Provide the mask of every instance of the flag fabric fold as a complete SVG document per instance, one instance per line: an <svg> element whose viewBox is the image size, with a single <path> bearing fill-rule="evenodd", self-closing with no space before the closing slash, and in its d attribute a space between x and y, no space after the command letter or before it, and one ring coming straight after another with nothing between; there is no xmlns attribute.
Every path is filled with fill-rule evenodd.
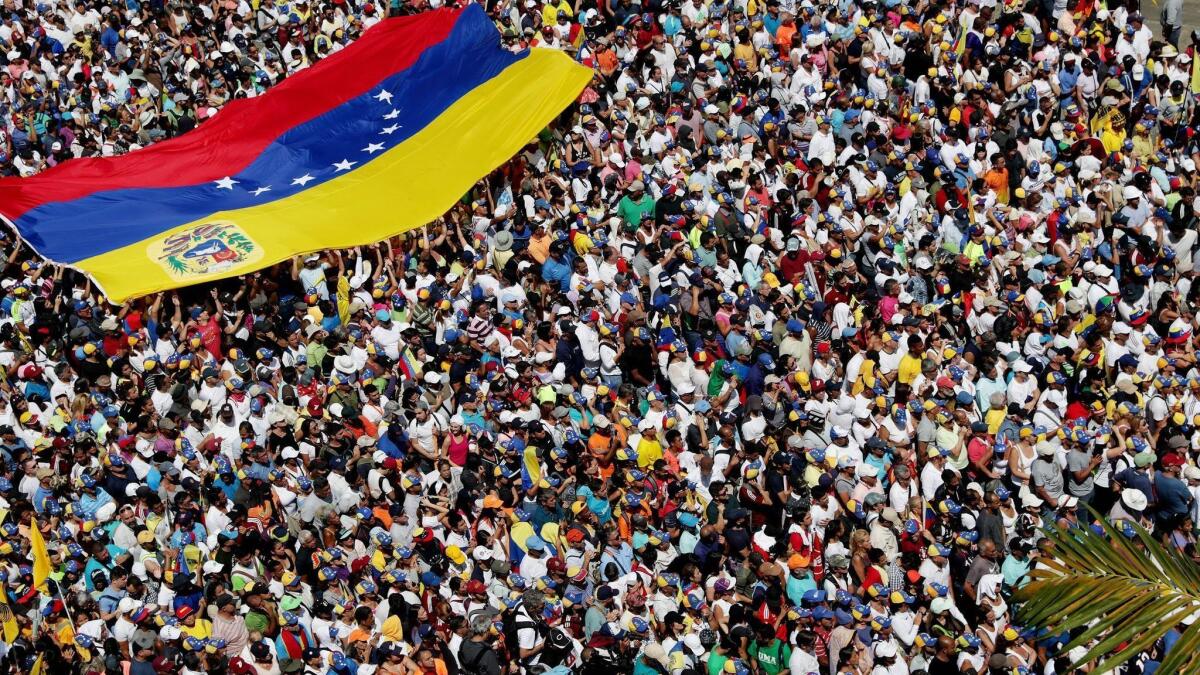
<svg viewBox="0 0 1200 675"><path fill-rule="evenodd" d="M45 542L35 519L29 527L29 535L31 547L30 553L32 560L33 588L40 590L50 575L51 565Z"/></svg>
<svg viewBox="0 0 1200 675"><path fill-rule="evenodd" d="M558 51L536 49L515 53L501 48L498 31L477 4L458 10L442 10L381 22L348 48L283 82L260 97L235 101L194 132L119 157L75 159L36 176L0 180L0 212L40 255L90 274L112 301L246 273L302 253L372 243L435 220L480 178L515 154L576 97L591 77L591 71Z"/></svg>
<svg viewBox="0 0 1200 675"><path fill-rule="evenodd" d="M0 589L0 640L7 645L11 645L16 641L19 636L19 627L14 614L9 604L6 590Z"/></svg>

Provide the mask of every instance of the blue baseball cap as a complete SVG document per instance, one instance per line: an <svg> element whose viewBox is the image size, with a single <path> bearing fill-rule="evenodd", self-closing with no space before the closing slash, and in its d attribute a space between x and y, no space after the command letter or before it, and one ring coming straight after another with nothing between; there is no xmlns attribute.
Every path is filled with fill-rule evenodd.
<svg viewBox="0 0 1200 675"><path fill-rule="evenodd" d="M801 600L806 603L810 603L814 604L826 602L827 594L823 589L812 589L804 593Z"/></svg>

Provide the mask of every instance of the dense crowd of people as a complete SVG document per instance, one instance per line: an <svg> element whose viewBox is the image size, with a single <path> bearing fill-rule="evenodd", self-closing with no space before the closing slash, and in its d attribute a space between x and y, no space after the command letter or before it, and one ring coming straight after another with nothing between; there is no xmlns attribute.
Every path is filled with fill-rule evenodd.
<svg viewBox="0 0 1200 675"><path fill-rule="evenodd" d="M43 261L7 231L0 283L0 601L4 668L53 674L414 675L577 673L800 675L1067 673L1085 650L1064 651L1071 636L1021 624L1015 593L1055 551L1043 527L1086 528L1134 537L1136 523L1181 556L1195 558L1200 485L1200 379L1196 351L1198 32L1184 33L1181 0L1164 0L1146 16L1132 0L813 1L809 0L525 0L486 5L508 46L562 49L595 70L595 78L562 116L436 222L376 245L309 256L252 275L113 305L78 272ZM225 0L206 3L6 0L0 15L0 171L26 177L72 158L118 155L196 128L232 99L252 97L351 42L377 21L438 8L421 0ZM1138 653L1124 672L1152 673L1184 627ZM48 545L49 579L35 584L33 529Z"/></svg>

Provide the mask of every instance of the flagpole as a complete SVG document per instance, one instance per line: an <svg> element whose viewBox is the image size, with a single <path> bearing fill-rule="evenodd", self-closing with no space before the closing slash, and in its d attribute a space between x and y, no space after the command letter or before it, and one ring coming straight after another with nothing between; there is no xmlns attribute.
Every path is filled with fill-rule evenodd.
<svg viewBox="0 0 1200 675"><path fill-rule="evenodd" d="M72 627L72 631L74 635L78 635L78 628L69 609L69 604L65 598L65 594L58 580L50 577L49 581L52 581L57 589L64 606L64 611Z"/></svg>

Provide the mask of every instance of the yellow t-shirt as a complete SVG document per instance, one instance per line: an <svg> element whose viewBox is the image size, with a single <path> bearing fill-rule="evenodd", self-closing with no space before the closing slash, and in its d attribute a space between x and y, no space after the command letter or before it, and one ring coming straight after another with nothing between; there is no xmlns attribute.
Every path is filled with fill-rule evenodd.
<svg viewBox="0 0 1200 675"><path fill-rule="evenodd" d="M910 385L914 382L916 377L921 373L921 358L910 353L903 356L898 367L898 381L903 384Z"/></svg>
<svg viewBox="0 0 1200 675"><path fill-rule="evenodd" d="M210 621L206 619L197 619L194 626L188 627L180 624L180 630L184 635L201 639L209 639L212 635L212 625Z"/></svg>
<svg viewBox="0 0 1200 675"><path fill-rule="evenodd" d="M735 46L733 50L734 59L740 59L746 62L748 69L752 72L757 72L758 59L757 55L752 44L746 43L742 43Z"/></svg>
<svg viewBox="0 0 1200 675"><path fill-rule="evenodd" d="M969 259L973 263L978 263L981 258L985 255L985 251L982 245L973 241L969 241L963 250L963 255Z"/></svg>
<svg viewBox="0 0 1200 675"><path fill-rule="evenodd" d="M805 468L804 478L805 484L809 486L810 488L815 487L819 484L821 476L824 475L826 466L816 465L811 463Z"/></svg>
<svg viewBox="0 0 1200 675"><path fill-rule="evenodd" d="M859 372L859 376L852 387L852 394L857 395L866 389L874 388L876 381L875 372L876 364L874 361L868 359L863 361Z"/></svg>
<svg viewBox="0 0 1200 675"><path fill-rule="evenodd" d="M998 433L1000 427L1006 417L1007 410L1003 408L992 408L985 414L985 421L988 425L988 434L994 434Z"/></svg>
<svg viewBox="0 0 1200 675"><path fill-rule="evenodd" d="M653 466L655 462L664 457L661 443L657 439L651 440L644 437L638 443L637 451L639 467L643 469Z"/></svg>
<svg viewBox="0 0 1200 675"><path fill-rule="evenodd" d="M547 2L543 9L543 25L553 26L557 24L557 18L559 10L565 12L568 17L573 17L573 8L569 3L564 0L556 4L552 2Z"/></svg>

